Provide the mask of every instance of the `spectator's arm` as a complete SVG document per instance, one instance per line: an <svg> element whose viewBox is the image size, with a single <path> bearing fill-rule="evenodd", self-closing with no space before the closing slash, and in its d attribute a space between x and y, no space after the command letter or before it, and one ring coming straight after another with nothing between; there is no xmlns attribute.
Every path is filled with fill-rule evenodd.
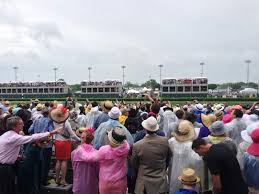
<svg viewBox="0 0 259 194"><path fill-rule="evenodd" d="M220 176L218 175L212 175L213 190L214 194L220 194L221 192L221 185Z"/></svg>

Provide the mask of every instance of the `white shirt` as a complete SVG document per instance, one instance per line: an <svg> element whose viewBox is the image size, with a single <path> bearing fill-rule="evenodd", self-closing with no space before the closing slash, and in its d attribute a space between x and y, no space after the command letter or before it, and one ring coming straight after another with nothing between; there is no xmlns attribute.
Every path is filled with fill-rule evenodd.
<svg viewBox="0 0 259 194"><path fill-rule="evenodd" d="M3 164L14 164L17 159L20 150L20 146L24 144L28 143L45 138L49 136L50 134L49 132L34 134L30 136L24 136L20 135L15 132L11 130L6 132L1 136L0 137L0 163Z"/></svg>

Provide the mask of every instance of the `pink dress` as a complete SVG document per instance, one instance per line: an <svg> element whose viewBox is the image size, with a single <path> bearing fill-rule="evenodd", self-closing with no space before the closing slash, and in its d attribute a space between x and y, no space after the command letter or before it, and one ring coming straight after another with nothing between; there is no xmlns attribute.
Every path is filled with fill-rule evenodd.
<svg viewBox="0 0 259 194"><path fill-rule="evenodd" d="M125 141L123 144L118 147L114 148L109 145L103 146L98 150L88 153L83 154L85 153L80 154L81 159L84 160L88 162L95 162L99 161L100 168L99 177L99 190L100 194L125 194L127 189L127 175L126 177L127 169L127 158L129 150L129 144Z"/></svg>
<svg viewBox="0 0 259 194"><path fill-rule="evenodd" d="M83 161L81 156L82 154L84 155L95 151L95 150L92 145L86 144L82 144L75 150L71 153L71 157L73 170L73 193L76 194L98 194L98 184L99 168L99 164L96 162L87 162Z"/></svg>

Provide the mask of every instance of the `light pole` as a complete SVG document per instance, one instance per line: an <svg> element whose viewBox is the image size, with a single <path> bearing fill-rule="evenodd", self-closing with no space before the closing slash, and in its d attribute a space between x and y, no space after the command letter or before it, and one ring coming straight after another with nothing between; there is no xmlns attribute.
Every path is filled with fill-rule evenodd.
<svg viewBox="0 0 259 194"><path fill-rule="evenodd" d="M89 75L89 83L91 79L91 73L92 67L88 67Z"/></svg>
<svg viewBox="0 0 259 194"><path fill-rule="evenodd" d="M249 65L250 67L251 60L245 60L245 63L247 63L247 87L249 84L249 76L250 72L248 71L250 71L249 67L250 69Z"/></svg>
<svg viewBox="0 0 259 194"><path fill-rule="evenodd" d="M203 77L204 71L204 67L205 63L203 62L200 63L201 69L201 77Z"/></svg>
<svg viewBox="0 0 259 194"><path fill-rule="evenodd" d="M57 79L56 81L57 77L56 73L58 69L59 68L55 67L53 68L54 72L54 77L55 75L54 79L55 77L55 83L57 81Z"/></svg>
<svg viewBox="0 0 259 194"><path fill-rule="evenodd" d="M17 73L19 68L16 66L14 68L13 66L15 77L15 82L17 82Z"/></svg>
<svg viewBox="0 0 259 194"><path fill-rule="evenodd" d="M122 84L124 88L124 84L125 74L125 70L126 66L124 64L122 67L121 65L122 71L122 76L123 80Z"/></svg>
<svg viewBox="0 0 259 194"><path fill-rule="evenodd" d="M158 66L160 70L160 96L162 96L162 86L161 88L162 80L162 72L163 64L162 64L158 65Z"/></svg>

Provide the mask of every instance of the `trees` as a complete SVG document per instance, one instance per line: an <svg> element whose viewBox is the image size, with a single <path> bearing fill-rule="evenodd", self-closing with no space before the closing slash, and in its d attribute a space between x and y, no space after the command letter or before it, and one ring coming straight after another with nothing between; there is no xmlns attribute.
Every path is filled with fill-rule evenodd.
<svg viewBox="0 0 259 194"><path fill-rule="evenodd" d="M151 79L147 81L143 84L142 83L141 87L153 88L151 89L159 88L160 86L160 84L155 81L157 80L153 79Z"/></svg>
<svg viewBox="0 0 259 194"><path fill-rule="evenodd" d="M217 84L208 84L208 89L214 90L219 86Z"/></svg>

